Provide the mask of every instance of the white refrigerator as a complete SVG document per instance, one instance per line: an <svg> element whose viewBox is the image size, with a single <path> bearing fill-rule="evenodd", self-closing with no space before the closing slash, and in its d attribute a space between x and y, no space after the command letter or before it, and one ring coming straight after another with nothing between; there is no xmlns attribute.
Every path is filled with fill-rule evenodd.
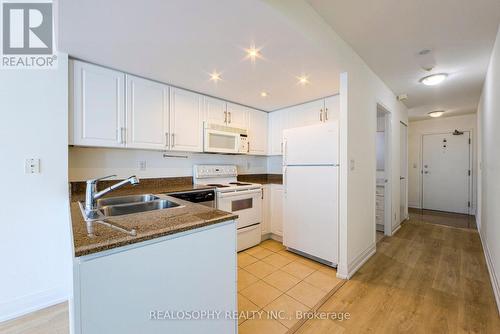
<svg viewBox="0 0 500 334"><path fill-rule="evenodd" d="M304 253L327 262L334 266L338 264L338 206L339 168L339 137L338 122L333 121L317 125L288 129L283 132L283 140L284 150L283 157L284 213L283 234L283 243L287 248Z"/></svg>

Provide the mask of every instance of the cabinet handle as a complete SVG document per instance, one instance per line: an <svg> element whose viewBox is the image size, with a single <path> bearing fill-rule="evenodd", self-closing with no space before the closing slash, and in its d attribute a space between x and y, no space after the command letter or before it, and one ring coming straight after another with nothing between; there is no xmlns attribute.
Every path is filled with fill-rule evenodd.
<svg viewBox="0 0 500 334"><path fill-rule="evenodd" d="M168 148L170 143L169 134L168 132L165 133L166 141L166 147Z"/></svg>
<svg viewBox="0 0 500 334"><path fill-rule="evenodd" d="M175 146L175 135L176 134L172 133L172 146L171 144L172 148Z"/></svg>
<svg viewBox="0 0 500 334"><path fill-rule="evenodd" d="M229 120L228 122L230 125L231 121L231 112L228 112L229 115L229 119L228 117Z"/></svg>
<svg viewBox="0 0 500 334"><path fill-rule="evenodd" d="M123 127L121 127L120 130L120 140L121 144L125 144L125 133L126 129Z"/></svg>
<svg viewBox="0 0 500 334"><path fill-rule="evenodd" d="M247 153L251 152L250 151L250 142L248 142L247 147Z"/></svg>
<svg viewBox="0 0 500 334"><path fill-rule="evenodd" d="M224 119L224 123L227 124L228 114L227 116L227 111L224 111L224 116L225 114Z"/></svg>
<svg viewBox="0 0 500 334"><path fill-rule="evenodd" d="M320 118L320 122L323 122L323 109L320 109L320 113L319 118Z"/></svg>
<svg viewBox="0 0 500 334"><path fill-rule="evenodd" d="M283 142L281 142L280 153L283 153Z"/></svg>
<svg viewBox="0 0 500 334"><path fill-rule="evenodd" d="M328 121L328 108L325 108L325 121Z"/></svg>

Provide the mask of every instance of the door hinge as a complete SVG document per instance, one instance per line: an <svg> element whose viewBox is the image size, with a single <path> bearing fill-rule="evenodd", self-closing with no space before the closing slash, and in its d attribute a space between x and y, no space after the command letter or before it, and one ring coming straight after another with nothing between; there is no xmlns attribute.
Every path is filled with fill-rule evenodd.
<svg viewBox="0 0 500 334"><path fill-rule="evenodd" d="M471 175L471 171L469 169L468 171L468 176L470 176Z"/></svg>
<svg viewBox="0 0 500 334"><path fill-rule="evenodd" d="M468 201L468 207L470 207L470 201Z"/></svg>
<svg viewBox="0 0 500 334"><path fill-rule="evenodd" d="M470 138L468 140L470 146L471 142L471 139Z"/></svg>

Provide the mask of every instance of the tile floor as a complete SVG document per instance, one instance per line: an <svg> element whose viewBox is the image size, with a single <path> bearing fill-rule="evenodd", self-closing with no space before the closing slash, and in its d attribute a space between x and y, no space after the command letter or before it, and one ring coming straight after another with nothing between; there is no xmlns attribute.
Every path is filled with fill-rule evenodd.
<svg viewBox="0 0 500 334"><path fill-rule="evenodd" d="M239 253L238 258L238 307L240 314L249 315L239 319L239 334L254 333L262 334L269 333L281 333L292 332L304 322L295 315L316 309L339 288L346 282L337 278L335 269L290 252L279 242L272 240L266 240L259 245Z"/></svg>

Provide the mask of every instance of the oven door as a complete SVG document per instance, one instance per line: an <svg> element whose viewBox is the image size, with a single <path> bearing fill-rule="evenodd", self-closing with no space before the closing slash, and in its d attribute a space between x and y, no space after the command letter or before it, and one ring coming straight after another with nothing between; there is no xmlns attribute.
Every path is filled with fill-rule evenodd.
<svg viewBox="0 0 500 334"><path fill-rule="evenodd" d="M206 128L204 138L204 152L219 153L239 153L240 147L240 135L239 133L210 129Z"/></svg>
<svg viewBox="0 0 500 334"><path fill-rule="evenodd" d="M262 189L254 189L256 190L235 191L237 192L218 193L217 198L217 208L223 211L230 212L238 215L237 224L238 229L261 223L262 221Z"/></svg>

